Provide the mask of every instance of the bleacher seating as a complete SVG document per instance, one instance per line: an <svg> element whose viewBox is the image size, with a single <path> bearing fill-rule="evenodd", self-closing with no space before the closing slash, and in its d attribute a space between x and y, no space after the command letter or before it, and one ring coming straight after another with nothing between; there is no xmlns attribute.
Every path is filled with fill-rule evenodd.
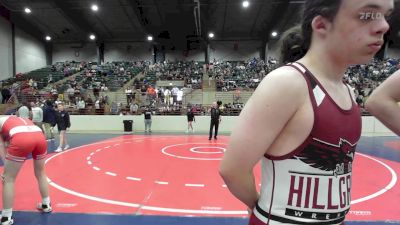
<svg viewBox="0 0 400 225"><path fill-rule="evenodd" d="M158 115L175 115L185 113L186 106L194 104L198 106L198 114L202 115L207 114L210 105L204 104L204 91L194 89L202 86L202 82L209 84L208 77L213 78L212 83L217 84L217 92L211 91L213 99L223 102L223 115L238 115L258 84L269 71L275 68L278 64L272 58L266 62L258 59L252 59L244 62L215 62L207 68L202 62L172 62L152 64L148 62L111 62L100 65L93 63L81 63L73 62L57 63L49 67L43 68L2 81L3 87L8 87L17 98L19 102L35 101L40 102L50 98L54 100L64 100L72 114L127 114L131 113L136 114L141 113L143 108L151 106ZM352 66L346 73L344 80L354 88L357 98L357 102L362 106L371 91L395 71L400 68L400 59L389 59L382 61L375 60L367 65ZM167 101L163 91L167 89L177 88L185 94L180 101L171 95L172 102ZM85 108L79 109L76 102L82 98L85 102ZM133 112L130 107L135 103L138 109ZM124 91L131 88L132 92L129 96ZM155 92L149 94L151 88Z"/></svg>

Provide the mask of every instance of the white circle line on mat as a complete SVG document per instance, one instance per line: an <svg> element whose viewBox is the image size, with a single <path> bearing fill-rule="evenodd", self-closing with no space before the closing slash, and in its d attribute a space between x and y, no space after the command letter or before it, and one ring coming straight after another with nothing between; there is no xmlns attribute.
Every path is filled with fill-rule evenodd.
<svg viewBox="0 0 400 225"><path fill-rule="evenodd" d="M195 214L201 214L224 215L246 215L249 213L246 211L223 211L201 210L182 209L174 208L170 208L150 206L142 206L141 208L146 210L164 212L186 213ZM47 178L50 185L59 190L67 193L73 195L90 200L105 203L136 208L139 207L139 204L111 200L88 195L77 192L66 188L59 185ZM351 204L355 204L369 200L377 197L383 194L387 191L393 188L397 181L397 176L395 171L391 167L379 160L364 154L360 153L355 153L360 155L376 162L382 165L387 169L388 169L392 176L391 180L387 186L379 191L369 195L352 201ZM67 153L75 149L75 148L53 155L44 161L47 163L52 159ZM81 147L86 147L100 143L91 144L80 146ZM106 142L122 142L119 140L117 141L112 141ZM225 187L225 185L222 186Z"/></svg>
<svg viewBox="0 0 400 225"><path fill-rule="evenodd" d="M152 206L147 206L145 205L140 208L142 209L151 211L166 212L180 213L193 214L199 214L222 215L248 215L248 211L227 211L205 210L195 210L189 209L171 208ZM81 193L64 187L56 183L49 178L47 178L50 185L59 190L72 195L86 199L98 202L114 205L124 206L128 207L137 208L141 206L140 204L119 201L102 198ZM55 154L44 161L47 163L54 158L69 152L74 149L70 149L57 154ZM81 147L86 147L100 143L91 144L80 146ZM122 142L119 140L117 141L109 141L106 143L113 142Z"/></svg>

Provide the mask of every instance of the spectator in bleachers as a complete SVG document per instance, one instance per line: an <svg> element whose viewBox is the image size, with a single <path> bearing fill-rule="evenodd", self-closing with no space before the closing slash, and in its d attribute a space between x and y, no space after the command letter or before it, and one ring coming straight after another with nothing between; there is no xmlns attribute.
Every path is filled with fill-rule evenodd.
<svg viewBox="0 0 400 225"><path fill-rule="evenodd" d="M83 75L87 69L91 75L92 80L83 82L74 77L68 78L66 83L56 86L56 93L52 90L39 90L40 93L30 86L35 83L35 79L28 78L22 73L20 81L11 83L13 86L12 93L16 93L13 99L18 98L19 102L25 101L29 102L41 95L45 95L49 91L55 94L53 100L63 100L62 96L58 96L58 93L64 93L66 87L66 93L74 106L78 104L78 100L74 101L78 97L86 98L86 89L90 89L97 87L103 92L106 83L114 90L126 79L121 77L126 75L130 79L130 74L134 74L127 65L148 67L146 69L150 75L142 78L134 78L135 86L143 86L144 95L148 94L148 99L151 104L161 109L163 102L167 106L172 105L177 103L177 99L171 102L171 91L164 91L162 87L155 88L157 102L153 102L146 88L150 85L154 88L155 82L150 73L153 71L157 79L184 80L186 86L201 86L202 80L202 64L195 62L177 62L173 63L169 62L155 64L151 66L145 63L138 64L134 63L107 63L104 65L84 68ZM240 89L245 91L255 89L262 78L277 65L277 60L270 58L265 61L255 58L240 62L226 62L215 60L209 73L210 75L215 77L217 89L228 92ZM378 60L374 60L369 64L351 67L346 74L345 81L351 85L356 95L357 103L362 106L372 90L397 69L400 68L399 59L386 59L382 61ZM74 68L81 68L81 63L75 65L74 62L56 63L54 77L56 82L58 79L57 71L68 71L64 68L69 67L69 71L74 71ZM177 107L171 107L163 111L169 114L173 112L178 112ZM126 102L127 106L131 106L135 92L132 91L132 95L131 100ZM228 93L233 95L233 102L238 101L237 93ZM236 105L233 105L234 112L227 111L227 113L235 115L237 110ZM70 87L75 87L72 99ZM120 74L120 67L124 67L124 73ZM88 101L88 108L92 104ZM165 99L163 94L167 94ZM137 101L140 103L141 99Z"/></svg>
<svg viewBox="0 0 400 225"><path fill-rule="evenodd" d="M97 99L96 98L95 105L95 114L98 115L104 115L104 102L102 97Z"/></svg>
<svg viewBox="0 0 400 225"><path fill-rule="evenodd" d="M150 85L149 85L146 92L147 93L147 97L148 101L152 102L156 97L156 92L154 88Z"/></svg>
<svg viewBox="0 0 400 225"><path fill-rule="evenodd" d="M57 98L55 102L54 100L55 105L61 104L63 101L58 98Z"/></svg>
<svg viewBox="0 0 400 225"><path fill-rule="evenodd" d="M54 82L53 79L53 75L50 73L48 77L48 84L50 84Z"/></svg>
<svg viewBox="0 0 400 225"><path fill-rule="evenodd" d="M132 101L130 104L130 114L132 115L136 115L138 111L139 107L137 103L136 105L136 103Z"/></svg>
<svg viewBox="0 0 400 225"><path fill-rule="evenodd" d="M74 102L75 102L75 90L72 86L68 86L70 87L66 90L68 97L69 101Z"/></svg>
<svg viewBox="0 0 400 225"><path fill-rule="evenodd" d="M81 97L80 87L78 86L77 85L74 89L74 96L75 102L77 102L76 99L78 99L78 97Z"/></svg>
<svg viewBox="0 0 400 225"><path fill-rule="evenodd" d="M105 102L103 106L104 114L105 115L110 115L111 108L108 102Z"/></svg>
<svg viewBox="0 0 400 225"><path fill-rule="evenodd" d="M171 103L172 101L171 96L171 92L168 87L167 87L164 92L164 103L167 105L173 104Z"/></svg>
<svg viewBox="0 0 400 225"><path fill-rule="evenodd" d="M108 91L108 87L104 84L102 84L101 89L102 92L107 92Z"/></svg>
<svg viewBox="0 0 400 225"><path fill-rule="evenodd" d="M7 103L11 96L11 92L7 87L3 87L1 90L2 98L2 104L3 104Z"/></svg>
<svg viewBox="0 0 400 225"><path fill-rule="evenodd" d="M79 114L83 115L87 113L85 111L86 105L84 99L80 97L78 97L77 108L79 112Z"/></svg>
<svg viewBox="0 0 400 225"><path fill-rule="evenodd" d="M129 104L132 100L133 91L131 87L127 87L125 90L126 100L127 98L127 104Z"/></svg>
<svg viewBox="0 0 400 225"><path fill-rule="evenodd" d="M94 103L92 98L89 94L88 96L85 102L86 102L86 106L89 113L90 112L91 114L94 104Z"/></svg>
<svg viewBox="0 0 400 225"><path fill-rule="evenodd" d="M241 93L240 88L236 88L234 95L234 103L239 103L241 97Z"/></svg>
<svg viewBox="0 0 400 225"><path fill-rule="evenodd" d="M78 85L76 89L76 92L74 93L81 95L79 96L85 97L87 93L86 87L85 89L82 85Z"/></svg>
<svg viewBox="0 0 400 225"><path fill-rule="evenodd" d="M100 89L96 84L93 88L93 94L95 98L98 98L99 96Z"/></svg>
<svg viewBox="0 0 400 225"><path fill-rule="evenodd" d="M179 90L177 86L174 86L171 91L172 97L172 104L176 103L177 99L177 94Z"/></svg>
<svg viewBox="0 0 400 225"><path fill-rule="evenodd" d="M132 102L135 102L136 100L136 94L138 94L134 91L133 90L132 97Z"/></svg>
<svg viewBox="0 0 400 225"><path fill-rule="evenodd" d="M111 104L110 111L111 115L118 115L119 111L118 109L118 105L114 100Z"/></svg>
<svg viewBox="0 0 400 225"><path fill-rule="evenodd" d="M58 97L58 92L55 86L53 86L51 90L50 91L50 92L52 96L53 101L55 101Z"/></svg>
<svg viewBox="0 0 400 225"><path fill-rule="evenodd" d="M164 88L160 87L159 87L156 89L158 102L164 102Z"/></svg>
<svg viewBox="0 0 400 225"><path fill-rule="evenodd" d="M178 89L177 93L176 94L176 101L177 105L181 105L182 104L183 96L183 89Z"/></svg>

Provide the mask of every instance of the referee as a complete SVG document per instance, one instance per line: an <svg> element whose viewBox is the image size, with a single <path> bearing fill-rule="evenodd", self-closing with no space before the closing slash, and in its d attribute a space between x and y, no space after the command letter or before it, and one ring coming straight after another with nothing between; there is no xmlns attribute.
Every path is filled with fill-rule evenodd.
<svg viewBox="0 0 400 225"><path fill-rule="evenodd" d="M217 102L213 102L212 107L210 111L211 119L210 125L209 140L211 140L213 132L213 128L215 127L214 139L217 139L219 123L221 122L221 112L219 109Z"/></svg>

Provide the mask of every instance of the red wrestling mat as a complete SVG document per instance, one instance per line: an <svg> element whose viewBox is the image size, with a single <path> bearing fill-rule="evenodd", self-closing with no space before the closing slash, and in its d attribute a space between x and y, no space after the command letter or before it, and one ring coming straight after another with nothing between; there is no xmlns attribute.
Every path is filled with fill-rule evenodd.
<svg viewBox="0 0 400 225"><path fill-rule="evenodd" d="M103 213L161 215L180 215L242 217L247 215L246 208L229 193L218 173L219 162L227 145L228 137L221 136L217 141L208 141L207 136L150 136L128 135L80 147L54 155L50 155L47 161L47 173L51 183L51 196L55 212ZM400 169L399 163L372 157L358 153L354 164L353 191L353 204L347 220L400 220L400 208L396 207L400 190L396 174ZM28 161L22 170L17 182L15 210L22 210L33 211L36 200L40 199L32 169L31 161ZM257 183L259 183L259 170L257 170Z"/></svg>

